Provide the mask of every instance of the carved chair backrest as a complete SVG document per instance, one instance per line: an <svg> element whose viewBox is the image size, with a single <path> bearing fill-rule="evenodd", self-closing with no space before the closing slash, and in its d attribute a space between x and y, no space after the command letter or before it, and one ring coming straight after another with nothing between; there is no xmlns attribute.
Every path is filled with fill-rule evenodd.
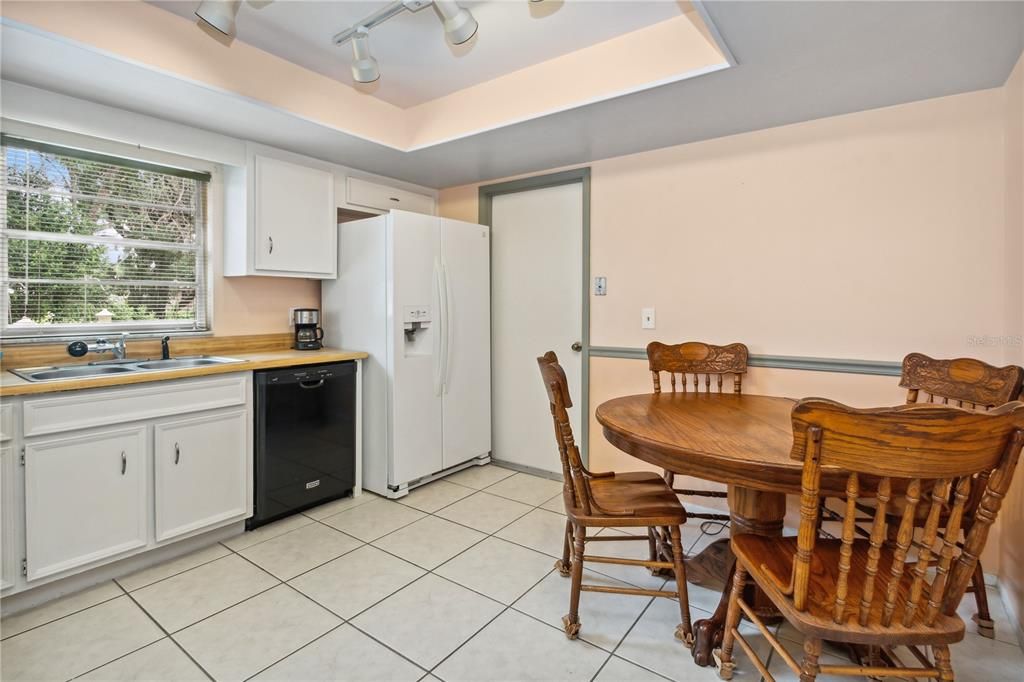
<svg viewBox="0 0 1024 682"><path fill-rule="evenodd" d="M705 392L712 392L712 377L716 378L714 384L720 394L723 390L723 377L731 376L733 393L741 393L743 375L747 369L749 353L745 344L735 343L724 346L717 346L699 342L687 342L670 346L659 342L652 342L646 347L655 393L661 392L661 371L669 374L671 390L685 392L691 387L694 392L700 392L702 381ZM681 380L677 386L677 374ZM692 384L687 378L692 376Z"/></svg>
<svg viewBox="0 0 1024 682"><path fill-rule="evenodd" d="M575 442L567 410L572 404L565 373L553 351L549 351L537 359L542 379L548 396L563 473L563 497L567 505L578 508L586 515L591 514L591 495L578 447Z"/></svg>
<svg viewBox="0 0 1024 682"><path fill-rule="evenodd" d="M960 407L985 410L1012 401L1019 396L1024 378L1024 368L1014 365L999 368L975 359L965 358L938 360L920 353L911 353L903 359L900 386L907 389L907 403L925 402L929 403L954 404Z"/></svg>
<svg viewBox="0 0 1024 682"><path fill-rule="evenodd" d="M795 608L805 610L809 599L833 598L811 593L811 568L817 535L821 470L827 466L848 475L838 567L824 567L838 576L832 616L839 625L854 620L863 626L892 627L933 626L940 614L953 615L968 585L1010 482L1024 442L1024 402L1012 402L984 413L939 405L903 405L891 408L855 409L826 399L812 398L800 401L791 412L794 438L791 458L803 460L801 518L791 586ZM850 569L858 500L862 496L876 499L866 564ZM972 485L984 485L980 502L962 548L957 545ZM851 570L862 571L864 588L860 595L847 594ZM895 542L882 551L888 536L888 513L900 512ZM915 542L915 518L920 504L928 509L921 536ZM901 496L905 503L901 512L893 501ZM948 512L943 529L939 528L942 512ZM936 571L930 582L926 576L933 565Z"/></svg>

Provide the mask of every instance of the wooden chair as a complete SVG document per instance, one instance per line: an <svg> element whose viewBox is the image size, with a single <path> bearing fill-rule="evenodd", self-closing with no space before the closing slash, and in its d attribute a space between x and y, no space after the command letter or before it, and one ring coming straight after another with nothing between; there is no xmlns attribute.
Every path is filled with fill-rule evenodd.
<svg viewBox="0 0 1024 682"><path fill-rule="evenodd" d="M1019 396L1024 378L1024 369L1014 365L998 368L975 359L965 358L938 360L919 353L911 353L903 359L900 386L907 389L907 404L923 402L928 403L955 404L960 407L985 411L1013 400ZM968 591L973 592L977 609L973 619L977 625L979 634L990 639L995 637L994 624L989 611L982 564L979 559ZM975 494L968 499L963 530L967 532L980 500L981 486L974 485ZM948 513L940 517L940 524L944 526Z"/></svg>
<svg viewBox="0 0 1024 682"><path fill-rule="evenodd" d="M745 344L735 343L724 346L716 346L700 342L687 342L670 346L659 342L652 342L646 347L655 393L661 393L661 372L668 372L672 392L690 390L699 393L703 384L704 393L712 393L712 377L716 378L713 385L717 393L723 392L723 378L731 376L731 391L740 395L742 387L742 378L747 369L749 353ZM672 488L678 495L688 496L722 498L727 497L727 492ZM729 522L730 517L725 514L690 513L689 517ZM662 473L669 486L674 486L674 473L666 470ZM692 376L692 383L687 379Z"/></svg>
<svg viewBox="0 0 1024 682"><path fill-rule="evenodd" d="M562 559L555 564L562 576L572 576L569 612L563 619L565 634L570 639L576 639L580 628L578 608L581 591L674 598L678 599L681 621L674 634L689 648L693 642L680 528L686 520L686 513L676 496L661 477L652 473L593 473L584 468L572 431L567 411L572 405L565 374L553 351L537 359L549 400L563 473L563 500L567 517ZM675 570L676 590L668 591L582 584L584 562L625 565ZM670 530L673 561L629 559L585 554L588 543L604 541L650 540L651 557L655 557L651 529L656 526L667 526ZM648 527L648 535L587 535L587 528Z"/></svg>
<svg viewBox="0 0 1024 682"><path fill-rule="evenodd" d="M857 409L817 398L800 401L793 409L793 459L803 459L800 532L796 538L736 534L731 540L737 562L722 647L717 653L722 679L730 679L734 670L733 647L738 641L767 680L773 679L737 629L742 612L755 623L801 682L813 682L818 674L954 679L948 645L964 638L964 624L956 612L1013 476L1024 441L1024 402L1009 403L985 413L938 405L905 405L891 408ZM780 644L741 596L748 575L805 639L800 664ZM817 537L821 474L825 467L846 477L844 520L839 540ZM819 665L822 640L864 645L877 655L869 665ZM869 539L855 539L857 503L862 496L873 496L877 502ZM982 487L979 505L962 548L957 544L969 501L976 486ZM894 544L886 542L890 504L903 503ZM892 650L897 646L907 646L920 667L907 667ZM926 520L918 543L914 539L918 507L924 508ZM940 529L940 517L948 507L946 527ZM920 647L931 646L931 658ZM880 665L887 658L893 665Z"/></svg>

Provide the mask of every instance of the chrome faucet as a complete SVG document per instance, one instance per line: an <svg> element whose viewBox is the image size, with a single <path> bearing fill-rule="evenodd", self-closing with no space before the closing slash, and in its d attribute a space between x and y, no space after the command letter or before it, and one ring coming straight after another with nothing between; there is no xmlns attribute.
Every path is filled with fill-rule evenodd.
<svg viewBox="0 0 1024 682"><path fill-rule="evenodd" d="M67 348L69 355L76 357L82 357L90 352L99 353L111 352L114 358L121 360L126 359L126 342L128 334L121 334L116 342L112 343L106 338L97 338L95 342L91 344L81 341L75 341L69 344Z"/></svg>

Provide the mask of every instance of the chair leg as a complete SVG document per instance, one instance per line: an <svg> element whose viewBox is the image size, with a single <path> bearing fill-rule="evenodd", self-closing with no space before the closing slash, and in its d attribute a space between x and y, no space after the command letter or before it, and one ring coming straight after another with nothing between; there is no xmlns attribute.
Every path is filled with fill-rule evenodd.
<svg viewBox="0 0 1024 682"><path fill-rule="evenodd" d="M738 627L741 615L739 602L746 580L746 569L737 561L735 568L724 630L722 646L718 654L719 666L719 677L724 680L732 680L735 665L733 658L733 648L735 643L734 628Z"/></svg>
<svg viewBox="0 0 1024 682"><path fill-rule="evenodd" d="M990 639L994 639L994 622L991 618L984 579L984 573L980 559L976 564L972 579L972 585L977 608L977 613L972 617L977 626L979 635Z"/></svg>
<svg viewBox="0 0 1024 682"><path fill-rule="evenodd" d="M685 567L681 542L681 530L679 526L670 526L670 533L676 583L681 619L680 625L676 628L675 635L686 647L692 649L694 641L691 622L688 599L688 592Z"/></svg>
<svg viewBox="0 0 1024 682"><path fill-rule="evenodd" d="M952 682L956 679L951 664L951 659L949 649L947 645L942 645L933 647L933 656L935 660L935 665L939 673L939 680L942 682Z"/></svg>
<svg viewBox="0 0 1024 682"><path fill-rule="evenodd" d="M800 682L814 682L820 672L819 663L822 647L822 642L820 638L806 637L804 641L804 653L801 665Z"/></svg>
<svg viewBox="0 0 1024 682"><path fill-rule="evenodd" d="M585 526L574 526L574 542L573 546L574 552L571 565L571 587L569 612L563 619L564 630L567 638L572 640L577 638L580 627L578 611L582 579L584 550L586 531Z"/></svg>
<svg viewBox="0 0 1024 682"><path fill-rule="evenodd" d="M572 521L567 519L563 542L563 549L562 558L555 561L555 567L559 572L562 577L567 577L570 575L572 563L570 557L571 545L573 536Z"/></svg>

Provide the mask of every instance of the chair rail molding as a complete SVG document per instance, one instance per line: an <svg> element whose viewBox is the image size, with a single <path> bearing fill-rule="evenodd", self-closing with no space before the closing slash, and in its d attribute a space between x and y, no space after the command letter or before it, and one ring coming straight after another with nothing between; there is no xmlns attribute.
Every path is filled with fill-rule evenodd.
<svg viewBox="0 0 1024 682"><path fill-rule="evenodd" d="M750 354L748 366L757 367L871 375L901 376L901 362L795 356ZM647 360L646 348L602 346L590 346L589 356L594 357Z"/></svg>

